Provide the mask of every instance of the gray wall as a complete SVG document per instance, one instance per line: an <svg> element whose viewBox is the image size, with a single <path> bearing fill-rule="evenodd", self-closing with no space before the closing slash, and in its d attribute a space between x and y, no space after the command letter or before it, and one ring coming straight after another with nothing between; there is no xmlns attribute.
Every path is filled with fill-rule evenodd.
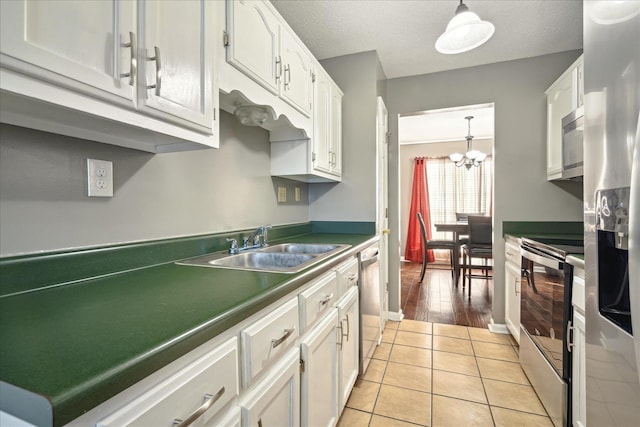
<svg viewBox="0 0 640 427"><path fill-rule="evenodd" d="M494 261L496 266L504 265L504 242L502 238L502 221L582 221L582 196L580 183L555 184L546 181L546 99L544 92L557 77L580 55L581 51L573 51L444 72L387 80L387 105L390 115L390 130L392 134L390 145L390 219L392 234L400 231L399 202L399 180L398 115L418 111L495 102L494 189L495 200L494 213ZM504 323L504 270L498 267L494 272L493 319L494 323ZM390 287L390 310L396 310L399 304L400 284L391 282ZM390 259L390 270L399 269L399 259Z"/></svg>
<svg viewBox="0 0 640 427"><path fill-rule="evenodd" d="M446 157L450 154L455 152L464 153L466 150L466 140L457 141L415 144L400 145L399 159L400 191L400 214L401 226L400 231L401 245L401 258L405 254L411 197L414 168L414 157ZM473 148L488 154L493 153L493 140L477 140L473 142Z"/></svg>
<svg viewBox="0 0 640 427"><path fill-rule="evenodd" d="M309 221L308 185L270 176L270 150L267 130L241 126L234 117L223 112L221 119L221 140L219 149L153 155L144 152L7 125L0 125L0 256L183 236L249 228L268 223L275 225ZM90 198L86 196L86 158L94 158L112 161L114 166L114 198ZM277 184L286 186L289 200L286 204L277 204L276 189ZM303 202L293 202L294 186L301 186Z"/></svg>
<svg viewBox="0 0 640 427"><path fill-rule="evenodd" d="M342 125L342 182L338 184L314 184L309 187L311 220L340 221L363 221L374 222L376 218L376 109L378 56L376 52L371 51L323 60L321 64L344 93L342 106L343 110Z"/></svg>

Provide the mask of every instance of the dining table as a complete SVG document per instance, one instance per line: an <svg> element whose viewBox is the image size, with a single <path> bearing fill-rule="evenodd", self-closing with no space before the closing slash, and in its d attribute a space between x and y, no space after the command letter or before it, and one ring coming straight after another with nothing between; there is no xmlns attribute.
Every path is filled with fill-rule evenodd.
<svg viewBox="0 0 640 427"><path fill-rule="evenodd" d="M457 285L460 275L461 264L460 263L460 235L469 235L468 222L439 223L434 223L437 232L453 232L454 248L454 256L453 260L454 276L454 283Z"/></svg>

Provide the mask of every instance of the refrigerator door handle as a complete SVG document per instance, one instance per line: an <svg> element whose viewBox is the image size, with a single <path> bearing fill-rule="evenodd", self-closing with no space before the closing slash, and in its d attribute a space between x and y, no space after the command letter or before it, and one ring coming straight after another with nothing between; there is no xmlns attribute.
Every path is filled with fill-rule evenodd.
<svg viewBox="0 0 640 427"><path fill-rule="evenodd" d="M637 120L631 171L630 199L629 204L629 241L628 255L629 269L629 285L630 307L633 334L635 347L636 371L640 382L640 225L638 219L640 216L640 111Z"/></svg>

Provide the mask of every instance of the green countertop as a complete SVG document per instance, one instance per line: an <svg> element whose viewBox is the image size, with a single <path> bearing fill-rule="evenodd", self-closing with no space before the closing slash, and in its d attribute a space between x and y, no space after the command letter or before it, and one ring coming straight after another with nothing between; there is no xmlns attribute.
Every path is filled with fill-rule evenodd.
<svg viewBox="0 0 640 427"><path fill-rule="evenodd" d="M265 273L180 265L171 262L140 269L103 276L60 286L7 296L0 299L0 380L43 396L50 401L53 409L53 424L57 426L67 423L290 292L375 241L373 235L325 234L311 233L286 240L291 242L344 243L353 247L316 266L297 274Z"/></svg>

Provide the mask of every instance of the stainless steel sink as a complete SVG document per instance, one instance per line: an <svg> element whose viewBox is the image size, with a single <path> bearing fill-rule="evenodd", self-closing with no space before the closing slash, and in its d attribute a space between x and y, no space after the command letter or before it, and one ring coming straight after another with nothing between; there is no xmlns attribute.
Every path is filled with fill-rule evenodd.
<svg viewBox="0 0 640 427"><path fill-rule="evenodd" d="M226 252L220 252L183 260L175 263L185 265L210 267L256 271L286 273L296 273L317 263L351 246L350 245L334 244L303 244L285 243L232 255Z"/></svg>
<svg viewBox="0 0 640 427"><path fill-rule="evenodd" d="M284 244L280 244L264 248L259 251L263 252L297 254L311 254L315 255L328 253L345 246L346 245L328 244L322 244L286 243Z"/></svg>

